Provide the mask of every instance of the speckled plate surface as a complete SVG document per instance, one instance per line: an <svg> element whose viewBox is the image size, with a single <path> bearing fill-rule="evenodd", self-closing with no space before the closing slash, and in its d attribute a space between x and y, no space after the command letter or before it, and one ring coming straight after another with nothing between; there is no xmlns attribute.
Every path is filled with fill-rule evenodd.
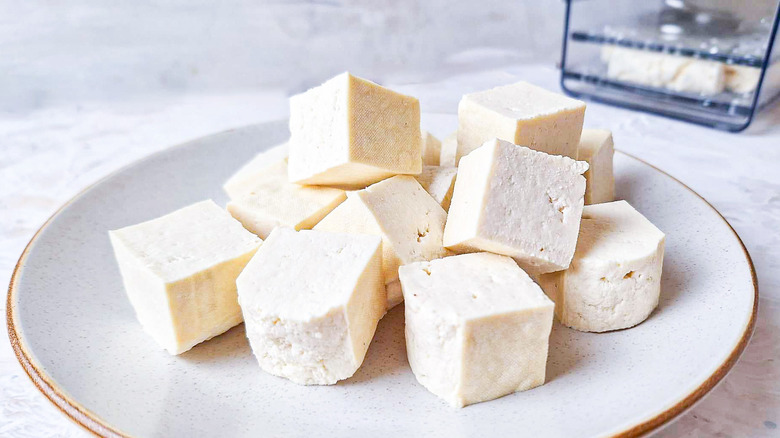
<svg viewBox="0 0 780 438"><path fill-rule="evenodd" d="M731 368L748 340L755 319L757 288L752 264L740 240L723 218L699 196L666 174L626 154L615 154L618 198L627 200L667 234L661 304L646 322L633 329L604 334L585 334L554 324L547 370L548 382L540 388L458 410L448 406L417 384L407 364L404 345L402 307L394 309L381 321L362 368L352 378L331 387L303 387L263 373L256 364L240 326L178 357L171 357L143 333L124 294L106 231L155 217L208 197L224 204L221 183L254 153L287 138L286 123L278 122L230 131L166 150L119 171L80 194L48 221L23 253L8 292L8 332L20 361L37 386L68 416L97 434L153 437L190 436L539 436L636 436L662 426L706 394Z"/></svg>

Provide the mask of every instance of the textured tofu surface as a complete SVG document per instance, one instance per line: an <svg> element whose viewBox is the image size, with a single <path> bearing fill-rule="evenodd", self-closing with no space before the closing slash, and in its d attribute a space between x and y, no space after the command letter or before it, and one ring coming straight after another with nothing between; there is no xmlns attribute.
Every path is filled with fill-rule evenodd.
<svg viewBox="0 0 780 438"><path fill-rule="evenodd" d="M584 119L585 103L532 85L525 82L520 82L462 96L458 109L458 133L457 160L479 147L486 141L497 138L554 155L562 155L575 158Z"/></svg>
<svg viewBox="0 0 780 438"><path fill-rule="evenodd" d="M420 184L442 207L446 212L449 208L457 174L457 168L448 166L424 166L420 175L415 177Z"/></svg>
<svg viewBox="0 0 780 438"><path fill-rule="evenodd" d="M422 166L422 146L419 101L415 98L403 95L345 72L319 86L290 98L290 129L289 178L291 182L303 184L332 185L353 188L360 188L396 174L419 174Z"/></svg>
<svg viewBox="0 0 780 438"><path fill-rule="evenodd" d="M446 137L442 142L439 163L440 166L449 166L453 167L457 166L458 141L457 134L457 130Z"/></svg>
<svg viewBox="0 0 780 438"><path fill-rule="evenodd" d="M422 154L423 166L438 166L440 162L441 147L442 145L441 141L426 131L422 131Z"/></svg>
<svg viewBox="0 0 780 438"><path fill-rule="evenodd" d="M227 208L231 215L242 223L246 229L265 239L275 227L284 226L298 230L311 228L347 198L345 191L340 189L317 186L303 186L289 182L287 176L287 160L282 160L266 168L262 178L256 178L255 184L242 196L229 202Z"/></svg>
<svg viewBox="0 0 780 438"><path fill-rule="evenodd" d="M224 183L223 188L231 199L237 199L248 193L257 182L265 178L268 169L280 161L288 159L288 143L286 142L259 153L243 166Z"/></svg>
<svg viewBox="0 0 780 438"><path fill-rule="evenodd" d="M162 280L169 282L177 281L214 266L226 260L241 256L256 249L261 240L247 231L223 209L218 206L211 200L196 203L156 219L109 232L112 240L123 244L133 256L143 260L144 265L154 274Z"/></svg>
<svg viewBox="0 0 780 438"><path fill-rule="evenodd" d="M211 201L203 201L181 209L160 218L109 232L110 238L128 297L143 328L164 348L172 354L179 354L212 337L220 334L242 321L241 312L236 299L235 279L261 243L261 239L246 230L224 210Z"/></svg>
<svg viewBox="0 0 780 438"><path fill-rule="evenodd" d="M429 260L442 257L447 253L442 244L442 237L447 214L436 201L420 185L413 176L396 176L370 186L363 190L348 193L348 199L335 209L313 228L316 230L377 235L382 238L384 282L388 284L398 279L398 266L416 261ZM390 302L397 301L391 298Z"/></svg>
<svg viewBox="0 0 780 438"><path fill-rule="evenodd" d="M624 200L607 203L586 206L583 213L579 240L576 253L568 270L539 276L539 282L545 291L556 303L556 313L561 323L577 330L599 332L631 327L644 321L658 304L663 261L665 235Z"/></svg>
<svg viewBox="0 0 780 438"><path fill-rule="evenodd" d="M581 174L587 170L587 163L575 161L567 157L550 155L494 138L461 160L444 235L444 246L456 252L469 252L488 251L513 257L527 272L536 274L561 270L568 267L575 250L584 200L585 180Z"/></svg>
<svg viewBox="0 0 780 438"><path fill-rule="evenodd" d="M583 129L578 150L578 160L587 162L590 168L583 174L586 180L585 205L614 201L614 180L613 167L614 145L611 131L603 129Z"/></svg>
<svg viewBox="0 0 780 438"><path fill-rule="evenodd" d="M298 232L288 228L277 228L269 236L238 278L238 299L243 311L248 339L261 368L267 372L301 384L332 384L352 376L362 363L378 322L385 310L386 300L381 271L381 240L378 236L354 235L306 230Z"/></svg>
<svg viewBox="0 0 780 438"><path fill-rule="evenodd" d="M544 383L547 354L553 315L553 304L527 274L508 257L487 253L475 253L404 265L398 270L405 300L406 338L409 363L418 381L430 391L456 407L493 399L514 392L530 389Z"/></svg>

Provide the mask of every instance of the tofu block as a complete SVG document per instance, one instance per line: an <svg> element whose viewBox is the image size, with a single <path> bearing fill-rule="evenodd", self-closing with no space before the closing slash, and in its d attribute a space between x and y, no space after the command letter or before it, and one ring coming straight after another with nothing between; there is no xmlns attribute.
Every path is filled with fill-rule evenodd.
<svg viewBox="0 0 780 438"><path fill-rule="evenodd" d="M440 161L441 148L442 144L438 139L431 134L425 131L422 131L422 151L423 167L427 165L430 166L438 166Z"/></svg>
<svg viewBox="0 0 780 438"><path fill-rule="evenodd" d="M458 141L457 160L479 147L486 141L497 138L553 155L561 155L576 158L585 112L585 103L532 85L525 82L518 83L494 88L490 90L464 95L458 106Z"/></svg>
<svg viewBox="0 0 780 438"><path fill-rule="evenodd" d="M128 297L144 330L158 343L171 354L178 355L242 322L241 310L238 305L235 280L262 242L258 237L247 231L223 209L210 200L197 203L156 219L108 232Z"/></svg>
<svg viewBox="0 0 780 438"><path fill-rule="evenodd" d="M554 305L531 279L511 258L488 253L475 253L449 257L429 262L418 262L402 266L399 271L405 302L405 335L409 363L419 383L454 407L461 407L541 386L544 382Z"/></svg>
<svg viewBox="0 0 780 438"><path fill-rule="evenodd" d="M417 99L397 93L371 82L343 73L317 87L290 98L290 127L289 178L292 183L320 185L334 185L352 188L360 188L397 174L419 174L422 166L420 119L420 107Z"/></svg>
<svg viewBox="0 0 780 438"><path fill-rule="evenodd" d="M724 91L726 82L726 71L724 63L662 53L652 52L646 50L616 47L611 47L607 50L602 49L602 60L607 62L607 78L653 87L666 88L676 91L703 94L716 94Z"/></svg>
<svg viewBox="0 0 780 438"><path fill-rule="evenodd" d="M283 160L265 169L264 176L256 178L254 186L240 198L230 201L227 205L227 209L233 217L240 221L246 229L264 239L278 226L285 226L298 230L311 228L347 198L344 190L317 186L303 186L288 182L286 161Z"/></svg>
<svg viewBox="0 0 780 438"><path fill-rule="evenodd" d="M725 64L719 62L699 60L695 60L684 65L673 80L666 86L675 91L694 93L706 95L718 94L725 90L726 78Z"/></svg>
<svg viewBox="0 0 780 438"><path fill-rule="evenodd" d="M266 170L277 163L282 160L286 160L288 156L288 143L285 142L259 153L242 167L224 183L223 188L231 199L236 199L251 191L257 181L263 179L266 175Z"/></svg>
<svg viewBox="0 0 780 438"><path fill-rule="evenodd" d="M658 305L664 252L665 235L641 214L625 201L606 203L586 206L583 213L578 246L571 265L567 270L539 276L539 283L547 294L556 304L555 308L556 314L561 323L574 329L587 332L601 332L632 327L644 321Z"/></svg>
<svg viewBox="0 0 780 438"><path fill-rule="evenodd" d="M420 185L413 177L399 175L372 185L363 190L347 193L347 200L335 209L314 227L315 230L375 235L382 237L382 266L385 285L398 279L398 266L412 262L436 259L448 254L442 245L442 236L447 214L438 203ZM388 297L388 303L394 305L403 301L398 289L391 288L387 291L394 294Z"/></svg>
<svg viewBox="0 0 780 438"><path fill-rule="evenodd" d="M589 167L584 176L586 180L585 205L614 201L614 184L613 165L614 145L611 131L602 129L583 129L578 151L578 160L587 162Z"/></svg>
<svg viewBox="0 0 780 438"><path fill-rule="evenodd" d="M462 159L459 168L443 239L445 247L456 252L473 252L486 251L513 257L526 272L536 274L562 270L568 267L575 250L584 199L585 179L580 175L588 169L587 163L573 160L567 157L550 155L494 138Z"/></svg>
<svg viewBox="0 0 780 438"><path fill-rule="evenodd" d="M422 173L415 178L420 184L442 207L446 212L449 208L457 174L457 168L446 166L423 166Z"/></svg>
<svg viewBox="0 0 780 438"><path fill-rule="evenodd" d="M757 88L761 73L761 68L739 65L725 65L725 86L728 91L739 93L748 93L753 92Z"/></svg>
<svg viewBox="0 0 780 438"><path fill-rule="evenodd" d="M237 280L239 302L243 311L248 339L261 368L268 373L305 385L329 385L352 376L362 363L378 322L384 313L386 304L381 271L381 239L376 236L340 234L307 230L298 232L288 228L276 228L248 264Z"/></svg>
<svg viewBox="0 0 780 438"><path fill-rule="evenodd" d="M385 285L387 297L387 309L389 310L403 302L403 296L400 281L397 279Z"/></svg>
<svg viewBox="0 0 780 438"><path fill-rule="evenodd" d="M453 167L457 166L457 150L458 146L457 131L455 131L444 139L441 146L439 165L442 166L449 166Z"/></svg>

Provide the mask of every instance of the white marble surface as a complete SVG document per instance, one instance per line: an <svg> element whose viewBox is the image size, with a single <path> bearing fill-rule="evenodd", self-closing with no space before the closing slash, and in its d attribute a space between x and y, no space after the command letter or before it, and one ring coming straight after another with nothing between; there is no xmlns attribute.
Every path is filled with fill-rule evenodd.
<svg viewBox="0 0 780 438"><path fill-rule="evenodd" d="M741 360L719 387L659 436L778 436L780 418L780 219L780 105L764 113L752 129L742 134L730 134L657 117L589 103L585 126L612 128L617 147L646 160L680 179L710 201L734 226L751 252L757 269L761 293L758 324L752 340ZM35 231L57 207L92 182L118 168L152 152L186 140L233 127L285 117L288 110L284 91L264 91L163 94L153 97L75 104L61 103L47 104L24 114L5 113L0 120L0 260L0 282L8 283L17 257ZM0 436L36 437L43 436L86 436L85 432L66 419L35 388L19 366L8 343L0 343ZM441 136L454 126L452 116L462 93L523 79L557 90L557 72L548 66L510 66L498 69L459 75L441 75L425 83L399 85L395 88L420 97L424 113L423 124Z"/></svg>

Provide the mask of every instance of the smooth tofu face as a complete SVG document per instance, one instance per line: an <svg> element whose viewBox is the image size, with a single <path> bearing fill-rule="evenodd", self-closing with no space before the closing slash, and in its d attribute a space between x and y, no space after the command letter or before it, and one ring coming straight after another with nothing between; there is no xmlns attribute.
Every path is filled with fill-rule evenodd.
<svg viewBox="0 0 780 438"><path fill-rule="evenodd" d="M631 327L644 321L656 307L659 301L665 238L664 234L625 201L606 203L586 206L583 213L579 240L576 253L569 269L540 276L539 283L556 304L556 313L562 324L581 331L600 332Z"/></svg>
<svg viewBox="0 0 780 438"><path fill-rule="evenodd" d="M353 188L360 188L396 174L419 174L422 164L419 102L415 98L397 93L373 83L344 73L311 90L290 98L290 138L289 181L301 184L330 185Z"/></svg>
<svg viewBox="0 0 780 438"><path fill-rule="evenodd" d="M474 253L402 266L399 271L405 301L406 339L409 363L418 381L430 391L454 406L461 407L542 385L544 381L549 339L553 316L553 304L536 284L510 258L488 253Z"/></svg>
<svg viewBox="0 0 780 438"><path fill-rule="evenodd" d="M444 139L441 146L439 165L442 166L449 166L453 167L457 166L458 140L457 131L451 134Z"/></svg>
<svg viewBox="0 0 780 438"><path fill-rule="evenodd" d="M266 169L262 178L257 178L255 184L243 196L228 203L227 208L231 215L242 223L246 229L265 239L275 227L284 226L298 230L311 228L330 212L346 199L346 193L340 189L315 186L302 186L288 182L286 160L282 160Z"/></svg>
<svg viewBox="0 0 780 438"><path fill-rule="evenodd" d="M578 151L578 160L587 162L589 167L584 176L586 180L585 203L587 205L614 201L614 182L613 167L614 145L611 131L602 129L583 129Z"/></svg>
<svg viewBox="0 0 780 438"><path fill-rule="evenodd" d="M440 161L441 147L441 142L431 134L425 131L422 131L422 152L423 166L438 166Z"/></svg>
<svg viewBox="0 0 780 438"><path fill-rule="evenodd" d="M585 180L581 175L587 168L587 164L566 157L549 155L500 140L488 142L461 160L444 235L444 246L456 252L488 251L513 257L527 272L535 274L562 270L568 267L575 250L585 189Z"/></svg>
<svg viewBox="0 0 780 438"><path fill-rule="evenodd" d="M583 102L522 82L495 88L490 90L464 95L458 106L458 145L457 160L479 147L486 141L497 138L554 155L561 155L576 158L584 118L585 106Z"/></svg>
<svg viewBox="0 0 780 438"><path fill-rule="evenodd" d="M457 167L428 166L424 166L420 175L415 177L420 184L442 207L446 212L449 208L457 174Z"/></svg>
<svg viewBox="0 0 780 438"><path fill-rule="evenodd" d="M261 243L260 239L247 231L223 210L211 201L203 201L150 221L108 232L122 276L126 292L144 329L164 348L172 354L183 353L199 343L222 333L243 321L237 300L235 280Z"/></svg>
<svg viewBox="0 0 780 438"><path fill-rule="evenodd" d="M385 310L386 302L381 272L381 238L374 236L308 231L297 232L287 228L276 228L237 279L239 300L244 316L247 335L255 355L262 369L271 374L286 378L298 384L313 385L332 384L352 376L362 363L378 322Z"/></svg>
<svg viewBox="0 0 780 438"><path fill-rule="evenodd" d="M250 192L253 187L260 181L266 178L269 168L275 165L279 162L287 159L288 153L288 143L284 142L258 154L243 166L224 183L223 188L231 199L237 199Z"/></svg>
<svg viewBox="0 0 780 438"><path fill-rule="evenodd" d="M442 237L447 214L441 207L420 185L414 178L409 176L395 176L356 192L349 192L347 200L328 215L314 228L315 230L376 235L382 237L384 282L389 284L398 278L398 266L416 261L429 260L445 256L446 252L442 245Z"/></svg>

